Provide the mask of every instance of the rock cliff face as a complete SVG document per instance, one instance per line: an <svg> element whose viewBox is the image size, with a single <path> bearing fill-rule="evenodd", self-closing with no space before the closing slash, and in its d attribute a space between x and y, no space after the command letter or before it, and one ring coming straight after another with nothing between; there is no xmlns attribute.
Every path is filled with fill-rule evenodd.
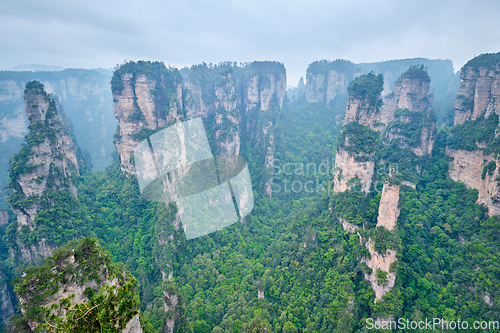
<svg viewBox="0 0 500 333"><path fill-rule="evenodd" d="M47 318L45 312L54 314L60 318L65 316L77 306L90 301L94 294L108 295L115 292L105 289L111 287L119 290L131 277L122 269L112 263L110 254L98 245L95 239L82 239L78 243L72 242L54 252L54 256L48 258L43 266L30 269L16 284L15 289L18 295L22 313L25 317L16 323L17 326L24 324L28 326L30 330L34 331L43 324L49 322L52 326L57 325L57 321ZM143 333L139 320L138 313L130 316L121 332L126 333ZM103 310L106 306L102 300L94 307L90 307L83 316L91 316L96 314L100 305ZM64 299L69 299L71 304L68 308L60 307ZM126 298L117 300L115 305L124 304L130 296L124 296ZM38 321L34 318L45 317L46 321ZM118 290L116 295L123 297ZM130 290L131 294L136 291Z"/></svg>
<svg viewBox="0 0 500 333"><path fill-rule="evenodd" d="M365 279L369 281L375 293L375 301L379 301L388 292L394 287L396 276L396 271L391 270L391 266L397 259L397 252L388 248L385 254L378 253L374 248L374 244L370 238L365 245L370 254L370 258L362 258L360 261L366 263L368 267L373 271L369 274L365 272ZM387 281L380 282L377 276L377 270L387 273Z"/></svg>
<svg viewBox="0 0 500 333"><path fill-rule="evenodd" d="M56 102L44 91L44 86L35 80L26 85L24 96L25 101L26 113L30 123L29 127L30 131L26 137L26 144L19 153L14 156L10 171L11 183L14 193L9 199L14 212L17 216L17 226L18 232L26 225L30 231L35 230L34 219L43 201L47 202L47 194L51 191L68 191L73 197L77 195L73 177L79 174L80 163L78 149L68 129L63 126ZM51 253L54 247L47 244L43 238L37 242L27 245L22 242L18 241L21 254L20 259L25 262L39 262Z"/></svg>
<svg viewBox="0 0 500 333"><path fill-rule="evenodd" d="M459 88L458 94L454 104L455 110L455 125L462 124L467 120L474 120L484 112L486 118L493 113L500 115L500 71L499 54L486 54L477 57L468 62L462 69L460 75L461 82Z"/></svg>
<svg viewBox="0 0 500 333"><path fill-rule="evenodd" d="M215 154L246 154L241 149L242 140L251 141L258 154L264 156L263 162L268 169L271 165L274 153L276 127L286 90L286 73L283 65L275 62L253 62L242 67L237 66L231 63L223 63L217 66L198 65L191 67L185 77L185 81L191 98L193 114L204 118L208 128L212 128L215 132L214 142ZM210 118L215 116L215 121L211 123Z"/></svg>
<svg viewBox="0 0 500 333"><path fill-rule="evenodd" d="M346 191L349 187L349 182L352 178L356 177L360 179L362 191L366 193L369 192L372 182L374 171L375 161L357 161L354 155L343 149L339 149L337 152L335 162L337 179L334 184L334 192L337 193Z"/></svg>
<svg viewBox="0 0 500 333"><path fill-rule="evenodd" d="M310 64L306 74L307 83L306 88L306 100L311 103L323 103L327 105L339 95L347 95L347 88L350 81L360 73L355 74L356 70L355 65L349 61L341 60L330 62L324 60Z"/></svg>
<svg viewBox="0 0 500 333"><path fill-rule="evenodd" d="M447 147L446 154L453 158L452 167L450 167L449 175L453 180L463 182L467 187L477 189L478 191L478 202L486 205L490 216L496 215L500 215L500 183L496 180L500 177L499 173L500 159L495 159L493 154L485 155L482 150L469 151L465 150L455 150ZM484 172L485 166L494 161L496 167L492 173Z"/></svg>
<svg viewBox="0 0 500 333"><path fill-rule="evenodd" d="M436 126L435 122L435 118L431 109L433 96L429 94L430 78L423 68L418 66L411 68L402 75L395 84L394 93L386 96L380 117L376 120L386 125L386 131L385 136L389 139L398 139L400 147L410 147L415 154L419 156L430 155L434 146ZM410 137L408 132L412 133L413 138Z"/></svg>
<svg viewBox="0 0 500 333"><path fill-rule="evenodd" d="M155 63L151 65L153 72L148 75L145 71L145 66L141 62L124 64L114 75L112 83L113 95L113 110L118 123L118 132L115 136L115 142L123 170L134 174L133 152L140 141L157 130L186 117L187 113L185 102L186 93L182 85L182 80L178 72L167 69L163 64Z"/></svg>
<svg viewBox="0 0 500 333"><path fill-rule="evenodd" d="M377 227L382 226L391 231L393 230L396 224L400 212L400 208L398 207L399 199L399 185L392 185L386 182L383 187L382 194L379 205L378 218L377 223Z"/></svg>
<svg viewBox="0 0 500 333"><path fill-rule="evenodd" d="M372 128L376 121L382 100L380 96L383 85L383 80L381 76L376 76L372 74L368 74L359 77L352 82L349 87L349 96L344 118L343 125L339 139L339 145L335 161L335 174L334 193L342 192L348 189L352 178L356 177L360 180L361 188L365 193L369 192L372 182L375 164L372 158L375 151L374 149L377 142L378 132L374 131ZM369 142L360 142L365 140L360 134L365 133L371 138ZM366 94L367 89L371 89L370 94Z"/></svg>
<svg viewBox="0 0 500 333"><path fill-rule="evenodd" d="M499 146L500 126L498 119L500 110L500 53L495 54L483 54L471 60L462 68L460 77L461 81L457 97L455 101L455 128L453 128L449 138L446 153L453 158L452 166L449 171L449 175L452 179L465 183L467 187L478 189L478 202L486 205L490 216L495 215L500 215L500 182L499 171L500 161L498 157L500 150ZM477 137L475 133L487 133Z"/></svg>
<svg viewBox="0 0 500 333"><path fill-rule="evenodd" d="M279 129L278 124L286 90L286 71L282 64L275 62L255 62L243 68L244 72L245 82L243 88L245 99L242 101L245 106L245 112L242 116L242 138L253 145L252 150L252 155L260 157L259 164L264 165L263 173L268 174L272 169L274 158L276 141ZM264 177L264 189L270 198L272 194L270 176Z"/></svg>
<svg viewBox="0 0 500 333"><path fill-rule="evenodd" d="M242 114L241 95L241 84L237 67L230 63L217 66L198 65L192 66L184 77L186 87L189 94L190 103L189 108L192 115L202 117L206 125L207 129L213 129L208 133L213 133L215 137L209 138L214 140L214 149L213 153L217 155L239 155L241 148L241 118Z"/></svg>
<svg viewBox="0 0 500 333"><path fill-rule="evenodd" d="M369 274L365 271L365 277L370 283L375 293L375 301L379 300L394 287L396 276L396 271L390 267L396 261L397 252L391 249L387 249L385 254L379 253L375 250L374 244L372 240L368 239L366 246L370 254L370 258L362 258L361 261L365 263L373 271ZM399 200L399 185L392 185L386 182L383 187L381 199L379 205L377 227L383 227L391 232L395 228L400 211L398 206ZM382 283L378 281L377 274L378 270L387 273L387 281Z"/></svg>
<svg viewBox="0 0 500 333"><path fill-rule="evenodd" d="M238 155L253 154L259 156L265 169L271 168L274 157L277 127L286 90L286 73L283 65L275 62L254 62L241 67L231 63L224 63L217 66L197 65L185 70L180 73L175 70L167 70L162 64L139 62L124 65L114 73L113 86L114 111L119 127L115 142L120 158L123 171L134 173L134 166L131 160L132 152L140 141L156 131L170 124L198 117L203 118L208 137L214 148L213 153L217 155ZM242 151L242 140L252 142L247 151ZM264 186L270 195L270 184L268 180Z"/></svg>

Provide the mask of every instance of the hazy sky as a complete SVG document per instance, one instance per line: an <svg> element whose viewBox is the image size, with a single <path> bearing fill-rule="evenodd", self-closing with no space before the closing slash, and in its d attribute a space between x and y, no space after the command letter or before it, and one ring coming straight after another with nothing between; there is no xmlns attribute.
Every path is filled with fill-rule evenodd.
<svg viewBox="0 0 500 333"><path fill-rule="evenodd" d="M398 0L370 1L292 1L253 0L223 1L216 0L176 1L114 1L70 1L66 0L26 1L0 0L0 69L25 64L41 64L79 68L111 68L125 60L160 60L173 66L182 67L202 62L215 63L222 61L246 62L256 60L276 60L284 63L287 69L289 85L296 85L300 77L304 75L308 64L316 60L344 58L357 63L416 57L452 59L456 70L475 55L500 51L500 1L452 1L430 0L406 1Z"/></svg>

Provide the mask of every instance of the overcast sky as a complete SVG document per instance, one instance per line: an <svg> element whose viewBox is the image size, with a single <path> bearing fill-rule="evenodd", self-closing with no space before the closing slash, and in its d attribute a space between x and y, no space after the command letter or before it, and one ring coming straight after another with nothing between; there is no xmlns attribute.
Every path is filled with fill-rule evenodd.
<svg viewBox="0 0 500 333"><path fill-rule="evenodd" d="M166 1L93 0L83 1L53 0L40 1L0 0L0 69L26 64L40 64L78 68L111 68L125 60L160 60L173 66L182 67L203 62L214 63L225 61L247 62L257 60L275 60L285 63L289 85L296 85L300 77L304 75L309 63L323 59L333 60L340 58L358 62L368 62L417 57L452 59L456 70L475 55L500 51L500 1L448 1L432 0L404 1L398 0L376 1L319 1L226 0Z"/></svg>

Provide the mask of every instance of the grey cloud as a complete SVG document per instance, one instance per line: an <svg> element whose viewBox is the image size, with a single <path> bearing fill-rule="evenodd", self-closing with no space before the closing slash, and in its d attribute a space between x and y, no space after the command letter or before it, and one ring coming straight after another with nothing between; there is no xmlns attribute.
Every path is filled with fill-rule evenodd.
<svg viewBox="0 0 500 333"><path fill-rule="evenodd" d="M99 1L75 2L55 0L51 1L5 1L0 4L1 33L0 42L3 51L0 55L0 67L4 68L26 63L40 63L70 67L112 67L126 59L162 60L166 63L180 67L202 62L276 60L283 62L288 70L289 84L296 84L300 76L304 75L308 64L314 60L343 58L358 62L367 62L409 57L449 58L453 60L457 69L472 57L481 53L500 51L499 19L500 5L497 1L395 1L289 1L204 1Z"/></svg>

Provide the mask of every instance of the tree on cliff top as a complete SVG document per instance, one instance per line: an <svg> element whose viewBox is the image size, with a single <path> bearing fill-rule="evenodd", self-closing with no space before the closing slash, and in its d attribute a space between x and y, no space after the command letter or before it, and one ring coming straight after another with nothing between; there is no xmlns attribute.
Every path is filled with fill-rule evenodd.
<svg viewBox="0 0 500 333"><path fill-rule="evenodd" d="M381 102L380 95L383 90L383 84L384 82L382 74L376 75L372 72L360 76L355 79L350 83L348 87L348 91L349 95L357 99L366 101L370 107L381 107Z"/></svg>

